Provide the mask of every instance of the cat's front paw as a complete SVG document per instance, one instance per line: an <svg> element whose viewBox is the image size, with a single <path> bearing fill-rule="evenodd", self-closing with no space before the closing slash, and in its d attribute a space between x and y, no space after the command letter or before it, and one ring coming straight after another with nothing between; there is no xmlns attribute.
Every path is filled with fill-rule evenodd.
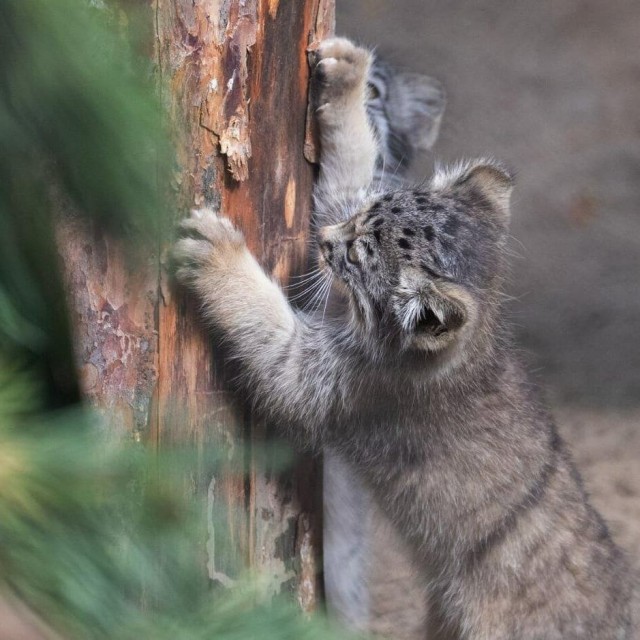
<svg viewBox="0 0 640 640"><path fill-rule="evenodd" d="M192 210L190 217L182 221L178 228L178 239L173 248L172 261L176 278L185 285L192 286L197 284L200 277L213 278L216 272L227 271L247 252L243 234L233 226L230 220L208 209Z"/></svg>
<svg viewBox="0 0 640 640"><path fill-rule="evenodd" d="M372 54L367 50L357 46L349 40L344 38L332 38L323 41L316 51L316 62L313 72L313 79L317 112L321 118L325 112L352 106L363 106L366 98L367 79L372 61Z"/></svg>

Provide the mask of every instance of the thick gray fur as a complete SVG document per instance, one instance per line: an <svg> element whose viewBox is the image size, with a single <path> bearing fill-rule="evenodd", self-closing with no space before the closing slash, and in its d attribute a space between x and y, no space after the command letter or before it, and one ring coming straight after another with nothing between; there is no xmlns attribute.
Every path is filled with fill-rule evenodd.
<svg viewBox="0 0 640 640"><path fill-rule="evenodd" d="M343 38L322 43L315 74L322 152L315 200L319 216L337 221L319 230L322 271L332 275L335 304L330 313L307 314L293 309L279 287L265 274L247 249L242 235L228 220L210 211L199 211L181 225L183 237L175 245L176 276L198 296L205 318L223 335L244 373L243 384L257 408L301 446L316 451L333 450L359 475L412 553L438 612L440 624L451 636L465 640L626 640L635 636L631 599L633 586L626 559L610 538L606 525L590 505L570 456L516 356L500 304L512 178L499 164L481 159L438 172L424 187L386 189L374 182L378 149L365 109L366 85L372 56Z"/></svg>

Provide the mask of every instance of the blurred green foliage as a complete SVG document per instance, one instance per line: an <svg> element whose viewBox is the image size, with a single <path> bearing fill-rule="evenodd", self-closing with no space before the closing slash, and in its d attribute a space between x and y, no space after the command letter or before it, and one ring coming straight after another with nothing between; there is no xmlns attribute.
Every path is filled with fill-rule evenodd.
<svg viewBox="0 0 640 640"><path fill-rule="evenodd" d="M41 181L43 170L84 211L113 228L133 227L146 234L156 229L163 216L163 192L156 186L165 182L168 165L168 149L162 129L161 111L153 91L153 82L148 61L132 54L133 48L108 26L116 19L105 9L98 9L78 0L4 0L0 7L0 132L4 152L0 164L3 178L9 176L18 181L11 200L10 193L3 193L0 205L5 212L9 204L14 215L23 214L46 202Z"/></svg>
<svg viewBox="0 0 640 640"><path fill-rule="evenodd" d="M263 639L318 639L339 637L322 618L304 619L290 601L269 602L261 587L261 577L248 575L230 590L208 588L204 572L203 507L196 501L184 499L183 479L204 453L186 448L156 454L140 443L108 441L92 428L92 414L79 408L34 416L31 409L36 389L31 378L0 361L0 587L26 603L44 622L67 638L94 639L172 638ZM225 450L208 451L207 467L215 469L227 458Z"/></svg>
<svg viewBox="0 0 640 640"><path fill-rule="evenodd" d="M98 429L93 414L81 405L74 365L71 335L54 239L55 219L61 207L92 218L96 227L155 246L166 217L165 187L172 160L148 63L138 58L116 29L118 12L80 0L1 0L0 5L0 321L0 593L18 598L64 638L154 638L287 639L335 637L325 620L303 620L292 603L267 603L261 594L259 577L249 576L233 590L212 590L204 572L203 507L196 501L185 500L184 475L207 455L206 468L216 469L225 451L169 450L159 454L136 442L112 442Z"/></svg>
<svg viewBox="0 0 640 640"><path fill-rule="evenodd" d="M53 217L62 204L93 218L96 224L128 239L156 244L167 218L166 191L157 185L166 185L171 165L170 148L162 129L161 109L154 93L150 66L113 28L118 12L96 8L81 0L4 0L0 5L0 220L0 345L36 366L48 377L46 403L60 406L78 400L78 388L71 355L68 324L54 241Z"/></svg>

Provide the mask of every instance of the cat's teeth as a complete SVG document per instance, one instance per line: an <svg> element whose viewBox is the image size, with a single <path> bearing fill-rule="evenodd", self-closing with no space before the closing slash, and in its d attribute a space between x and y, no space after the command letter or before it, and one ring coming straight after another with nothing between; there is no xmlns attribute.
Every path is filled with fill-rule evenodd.
<svg viewBox="0 0 640 640"><path fill-rule="evenodd" d="M443 310L435 306L431 308L434 314L441 323L444 323L444 314Z"/></svg>

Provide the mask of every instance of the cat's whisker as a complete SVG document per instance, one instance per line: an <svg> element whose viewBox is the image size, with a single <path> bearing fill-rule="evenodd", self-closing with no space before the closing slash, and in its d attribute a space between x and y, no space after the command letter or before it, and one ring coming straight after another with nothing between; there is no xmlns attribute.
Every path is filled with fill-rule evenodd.
<svg viewBox="0 0 640 640"><path fill-rule="evenodd" d="M301 287L307 285L317 279L320 275L319 273L310 276L302 280L295 282L290 283L284 286L283 285L283 289L289 290L290 289L296 289Z"/></svg>
<svg viewBox="0 0 640 640"><path fill-rule="evenodd" d="M310 283L318 279L322 274L319 268L312 273L307 275L304 279L300 279L296 282L291 283L281 287L286 290L297 289ZM291 280L292 279L296 276L292 276Z"/></svg>
<svg viewBox="0 0 640 640"><path fill-rule="evenodd" d="M331 276L329 280L329 285L327 288L323 310L321 323L321 327L323 325L328 302L331 292L331 286L333 278Z"/></svg>
<svg viewBox="0 0 640 640"><path fill-rule="evenodd" d="M316 301L312 312L314 316L317 314L325 299L325 295L330 291L331 287L331 282L327 281Z"/></svg>
<svg viewBox="0 0 640 640"><path fill-rule="evenodd" d="M321 301L324 294L325 288L331 284L331 275L332 274L328 273L325 280L323 280L322 284L316 291L305 307L306 309L310 309L310 313L312 316L316 312L318 305L319 301Z"/></svg>
<svg viewBox="0 0 640 640"><path fill-rule="evenodd" d="M287 289L287 293L290 294L289 300L297 300L307 295L316 290L323 280L324 279L319 279L309 283L305 283L299 287Z"/></svg>
<svg viewBox="0 0 640 640"><path fill-rule="evenodd" d="M302 279L308 276L313 275L320 272L321 271L319 267L317 267L305 273L299 274L295 274L289 277L291 278L289 279L296 280Z"/></svg>
<svg viewBox="0 0 640 640"><path fill-rule="evenodd" d="M305 289L305 290L298 293L289 298L291 302L302 299L316 293L321 288L324 283L324 279L321 279Z"/></svg>
<svg viewBox="0 0 640 640"><path fill-rule="evenodd" d="M326 282L324 279L321 286L317 289L312 297L308 301L305 305L305 309L311 310L310 313L312 313L315 308L315 304L317 300L321 297L323 291L326 284Z"/></svg>
<svg viewBox="0 0 640 640"><path fill-rule="evenodd" d="M376 191L381 191L385 178L386 164L386 160L383 154L382 157L382 169L381 167L377 188L376 186ZM380 146L380 144L377 145Z"/></svg>
<svg viewBox="0 0 640 640"><path fill-rule="evenodd" d="M320 289L324 282L326 277L326 273L323 269L319 273L318 278L309 283L306 283L306 286L304 290L297 293L290 298L290 300L297 300L304 297L316 292Z"/></svg>
<svg viewBox="0 0 640 640"><path fill-rule="evenodd" d="M319 282L320 278L316 277L308 281L294 284L281 288L288 293L293 294L303 293L309 290L311 287Z"/></svg>

